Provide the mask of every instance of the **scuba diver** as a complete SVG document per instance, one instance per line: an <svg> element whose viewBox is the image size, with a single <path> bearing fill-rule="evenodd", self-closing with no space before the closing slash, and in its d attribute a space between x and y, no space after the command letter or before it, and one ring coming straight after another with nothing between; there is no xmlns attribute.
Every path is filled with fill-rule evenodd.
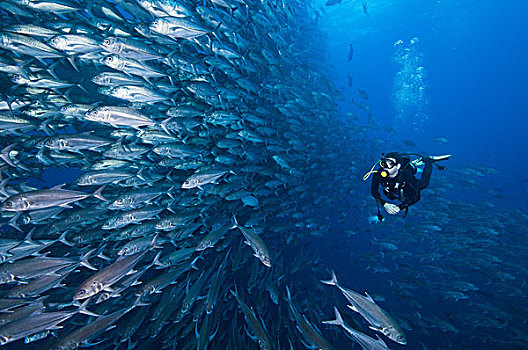
<svg viewBox="0 0 528 350"><path fill-rule="evenodd" d="M424 189L429 185L434 163L437 161L450 159L450 155L438 156L421 156L416 154L391 152L392 153L382 154L383 157L372 167L371 171L366 174L363 179L367 180L370 175L374 173L371 184L371 193L377 202L378 210L378 220L383 221L379 206L381 204L388 214L394 215L404 210L404 218L406 215L409 207L420 200L420 191ZM402 203L396 204L387 202L382 196L379 191L380 184L383 188L383 192L388 199L393 200L398 200ZM415 177L421 165L425 165L424 166L420 180ZM415 155L421 158L411 161L409 155ZM376 170L373 169L379 164L381 166ZM444 167L437 165L438 169L444 169Z"/></svg>

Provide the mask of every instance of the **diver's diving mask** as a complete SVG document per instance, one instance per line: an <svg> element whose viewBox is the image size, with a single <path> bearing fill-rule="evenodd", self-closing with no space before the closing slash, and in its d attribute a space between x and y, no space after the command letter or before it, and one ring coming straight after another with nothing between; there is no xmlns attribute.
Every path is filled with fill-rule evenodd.
<svg viewBox="0 0 528 350"><path fill-rule="evenodd" d="M397 163L397 162L392 159L387 158L383 158L380 162L380 166L386 169L391 169L395 167Z"/></svg>

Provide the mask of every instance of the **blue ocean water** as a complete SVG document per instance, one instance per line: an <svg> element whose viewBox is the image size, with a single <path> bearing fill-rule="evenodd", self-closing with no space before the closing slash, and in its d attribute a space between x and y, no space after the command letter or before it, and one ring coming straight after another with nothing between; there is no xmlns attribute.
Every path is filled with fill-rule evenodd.
<svg viewBox="0 0 528 350"><path fill-rule="evenodd" d="M410 120L428 117L427 121L420 124L418 130L407 125L394 135L394 140L411 140L430 153L452 153L451 165L460 166L475 165L492 167L498 172L491 182L484 180L481 185L498 189L502 198L497 198L503 207L523 209L527 203L527 185L528 164L523 160L528 147L526 114L528 107L524 85L528 77L527 54L528 25L521 14L527 10L525 1L408 1L367 1L369 17L363 13L361 1L344 1L338 5L324 8L325 14L321 15L321 25L328 33L329 58L335 68L336 78L346 88L346 75L350 70L354 78L354 87L345 91L345 99L356 96L358 87L368 92L373 111L379 121L397 127L397 113L393 101L395 77L400 68L394 59L395 53L394 43L401 39L407 46L413 38L418 38L417 51L427 74L425 80L427 105L420 117L407 116ZM449 142L441 147L430 142L437 137L445 137ZM352 62L346 61L350 42L355 47Z"/></svg>
<svg viewBox="0 0 528 350"><path fill-rule="evenodd" d="M498 218L488 219L488 213L506 210L519 217L527 214L528 194L528 167L525 159L528 148L526 114L528 110L525 83L528 77L528 45L528 25L522 14L528 10L528 4L523 1L411 1L367 1L368 16L364 13L361 1L344 1L332 7L324 7L319 21L328 34L328 58L332 63L336 81L344 92L340 110L359 115L359 123L368 124L368 113L354 105L354 101L366 102L358 93L358 88L367 92L371 115L378 124L392 129L389 135L370 129L369 136L378 139L375 144L366 146L364 152L374 161L383 153L395 150L420 151L430 154L453 154L447 165L451 185L456 184L440 193L442 172L434 170L430 187L423 191L423 198L415 207L434 210L438 214L453 215L468 202L475 202L474 211L462 215L448 225L439 224L443 231L429 231L418 228L425 215L411 211L405 221L391 222L391 217L381 224L357 223L356 247L338 243L334 246L335 268L341 271L354 290L380 290L394 277L403 271L379 254L379 264L389 270L378 274L372 267L372 238L381 237L398 245L398 249L417 255L438 251L438 243L446 238L441 232L463 230L468 227L478 232L475 221L491 224ZM421 305L418 312L401 296L383 302L406 314L407 319L436 316L453 324L466 322L463 314L487 297L491 298L489 311L481 314L482 320L494 318L492 305L525 317L527 304L526 295L505 303L493 288L487 291L485 279L464 263L463 251L447 245L443 253L452 256L461 270L467 273L466 279L480 286L480 291L471 294L470 301L436 298L429 291L431 280L419 282L423 278L421 264L434 264L440 273L444 267L449 270L450 263L441 257L436 259L409 259L408 266L420 286L411 297ZM523 347L489 341L484 333L492 329L499 338L510 340L513 336L495 328L478 328L476 319L464 335L439 322L434 330L423 328L413 330L415 338L409 341L409 348L498 349ZM401 231L416 232L417 228L426 238L418 244L402 241ZM439 196L452 200L454 205L444 212L427 204ZM525 237L526 231L521 221L509 229ZM504 251L517 251L517 245L504 239ZM485 175L460 170L478 167ZM442 274L432 274L440 279L434 288L442 288ZM348 61L351 43L354 49L352 61ZM497 256L506 262L508 253L502 253ZM502 272L492 267L487 273ZM354 77L351 88L347 75ZM423 74L417 78L417 67ZM475 235L474 246L480 245ZM460 277L450 276L452 282Z"/></svg>

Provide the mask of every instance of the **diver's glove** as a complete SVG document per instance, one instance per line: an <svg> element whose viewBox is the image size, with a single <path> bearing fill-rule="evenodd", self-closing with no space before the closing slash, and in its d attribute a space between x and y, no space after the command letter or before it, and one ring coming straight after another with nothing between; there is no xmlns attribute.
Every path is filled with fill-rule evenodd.
<svg viewBox="0 0 528 350"><path fill-rule="evenodd" d="M394 215L398 213L399 213L400 209L397 205L389 203L385 203L383 206L387 212L389 214Z"/></svg>

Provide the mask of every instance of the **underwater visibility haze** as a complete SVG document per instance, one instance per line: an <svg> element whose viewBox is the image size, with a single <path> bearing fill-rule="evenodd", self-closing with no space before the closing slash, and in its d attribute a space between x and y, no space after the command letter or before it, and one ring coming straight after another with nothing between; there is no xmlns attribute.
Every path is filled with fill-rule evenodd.
<svg viewBox="0 0 528 350"><path fill-rule="evenodd" d="M528 25L524 19L528 4L522 1L390 0L4 0L0 4L0 347L10 349L273 349L528 349L528 228L528 191L527 132ZM395 184L396 201L387 190L374 200L370 181L391 181L393 168L411 175L401 189ZM409 195L409 184L426 187Z"/></svg>

